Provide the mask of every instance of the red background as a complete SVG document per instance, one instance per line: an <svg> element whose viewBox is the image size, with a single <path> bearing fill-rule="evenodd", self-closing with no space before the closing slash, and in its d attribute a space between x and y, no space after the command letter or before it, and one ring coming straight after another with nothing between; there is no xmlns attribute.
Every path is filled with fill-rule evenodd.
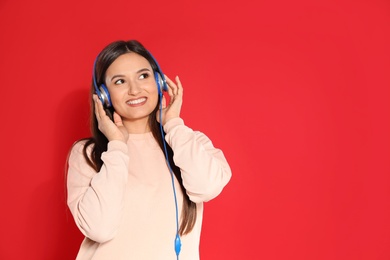
<svg viewBox="0 0 390 260"><path fill-rule="evenodd" d="M74 259L82 238L66 206L63 171L68 150L75 140L88 135L88 95L93 61L98 52L109 42L119 39L138 39L153 53L165 73L172 78L178 74L183 82L185 92L182 116L188 126L205 133L224 151L233 171L232 180L219 197L205 205L205 217L200 249L202 260L229 259L308 259L390 259L390 69L390 2L385 0L315 1L304 0L290 1L190 1L186 0L160 1L74 1L34 1L0 0L0 15L1 144L0 183L1 227L0 259Z"/></svg>

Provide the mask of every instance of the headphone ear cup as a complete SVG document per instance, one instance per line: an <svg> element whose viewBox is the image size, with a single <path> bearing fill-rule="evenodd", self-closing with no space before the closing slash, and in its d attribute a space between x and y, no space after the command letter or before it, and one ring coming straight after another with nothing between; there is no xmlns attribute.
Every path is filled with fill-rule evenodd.
<svg viewBox="0 0 390 260"><path fill-rule="evenodd" d="M164 82L160 74L161 73L156 72L154 73L157 86L159 95L162 95L163 85L164 87Z"/></svg>
<svg viewBox="0 0 390 260"><path fill-rule="evenodd" d="M112 105L109 92L108 91L107 87L103 84L101 86L100 84L99 91L100 89L99 97L102 103L106 108L110 108Z"/></svg>

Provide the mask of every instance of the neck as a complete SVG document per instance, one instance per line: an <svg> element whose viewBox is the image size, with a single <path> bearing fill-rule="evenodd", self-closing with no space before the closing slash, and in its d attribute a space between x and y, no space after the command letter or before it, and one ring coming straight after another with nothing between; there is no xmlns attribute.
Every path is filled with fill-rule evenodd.
<svg viewBox="0 0 390 260"><path fill-rule="evenodd" d="M151 131L150 127L149 126L149 119L147 118L144 119L130 120L123 121L123 124L127 130L129 134L138 134L147 133Z"/></svg>

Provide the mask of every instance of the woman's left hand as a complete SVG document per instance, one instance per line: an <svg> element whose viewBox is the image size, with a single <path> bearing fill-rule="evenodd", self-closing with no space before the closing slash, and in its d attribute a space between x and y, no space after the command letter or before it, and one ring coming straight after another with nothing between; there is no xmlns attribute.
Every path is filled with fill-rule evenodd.
<svg viewBox="0 0 390 260"><path fill-rule="evenodd" d="M175 77L176 84L175 82L174 82L165 75L165 78L167 82L168 88L168 93L170 98L168 106L166 103L166 99L163 95L162 104L162 122L161 122L163 125L171 119L175 118L180 117L180 113L183 99L183 90L182 85L178 76ZM160 110L158 110L157 113L157 119L159 123L160 121Z"/></svg>

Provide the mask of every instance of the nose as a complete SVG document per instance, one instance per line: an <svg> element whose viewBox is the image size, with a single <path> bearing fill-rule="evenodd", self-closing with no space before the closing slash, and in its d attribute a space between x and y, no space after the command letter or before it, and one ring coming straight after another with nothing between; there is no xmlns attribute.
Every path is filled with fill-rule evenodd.
<svg viewBox="0 0 390 260"><path fill-rule="evenodd" d="M141 91L141 87L135 82L130 82L129 85L128 90L128 94L131 95L136 95L140 93Z"/></svg>

